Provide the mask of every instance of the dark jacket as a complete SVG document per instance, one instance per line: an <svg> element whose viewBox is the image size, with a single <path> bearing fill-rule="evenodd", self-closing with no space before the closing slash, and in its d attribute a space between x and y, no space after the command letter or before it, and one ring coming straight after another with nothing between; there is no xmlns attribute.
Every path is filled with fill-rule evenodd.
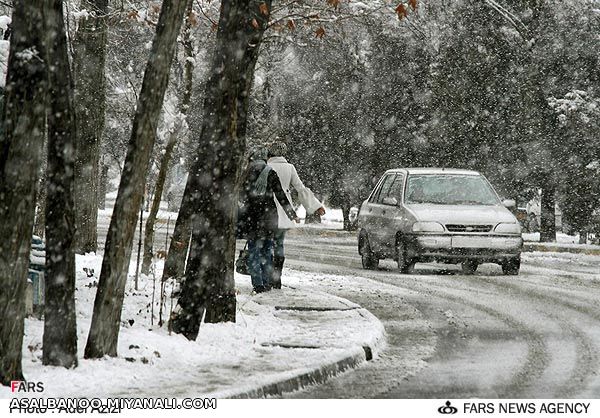
<svg viewBox="0 0 600 418"><path fill-rule="evenodd" d="M238 212L238 235L245 238L250 239L273 238L275 232L278 228L278 214L276 205L273 196L277 199L291 220L295 219L297 216L286 196L283 190L278 176L274 169L270 169L268 174L265 194L260 195L256 193L255 185L261 173L266 166L266 162L262 160L257 160L250 163L244 179L240 193L240 201L241 205Z"/></svg>

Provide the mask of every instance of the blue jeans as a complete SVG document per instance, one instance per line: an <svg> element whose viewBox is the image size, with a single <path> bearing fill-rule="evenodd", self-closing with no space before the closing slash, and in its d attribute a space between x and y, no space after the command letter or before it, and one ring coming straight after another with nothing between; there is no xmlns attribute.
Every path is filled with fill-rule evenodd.
<svg viewBox="0 0 600 418"><path fill-rule="evenodd" d="M279 229L275 232L274 237L274 256L276 257L283 258L285 257L284 246L284 240L287 230L283 229Z"/></svg>
<svg viewBox="0 0 600 418"><path fill-rule="evenodd" d="M273 240L269 239L256 239L254 240L248 240L248 248L249 252L248 267L253 287L262 286L267 287L271 285L271 280L273 268Z"/></svg>

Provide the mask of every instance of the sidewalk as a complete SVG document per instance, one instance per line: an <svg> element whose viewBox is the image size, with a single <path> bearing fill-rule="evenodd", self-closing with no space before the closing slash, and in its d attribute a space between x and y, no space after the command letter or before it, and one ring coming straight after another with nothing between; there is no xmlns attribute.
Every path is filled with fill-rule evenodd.
<svg viewBox="0 0 600 418"><path fill-rule="evenodd" d="M128 283L122 317L118 357L84 361L82 357L91 320L97 277L87 278L82 268L87 267L99 272L101 257L89 254L77 257L77 303L80 365L74 370L41 366L43 322L32 318L27 318L23 355L24 374L28 381L44 383L44 392L28 396L97 397L262 397L298 389L309 384L322 382L331 376L376 356L385 340L383 327L379 320L366 310L347 300L318 291L318 275L284 270L284 289L252 296L249 276L236 275L237 305L237 323L203 324L196 342L191 342L179 335L169 335L166 326L158 328L159 290L155 290L154 325L151 324L153 276L141 276L138 291L133 290L133 280ZM12 398L10 388L0 387L0 398ZM168 317L171 301L168 297L162 318ZM166 288L168 296L172 290L170 283ZM130 273L135 272L135 265L131 265Z"/></svg>

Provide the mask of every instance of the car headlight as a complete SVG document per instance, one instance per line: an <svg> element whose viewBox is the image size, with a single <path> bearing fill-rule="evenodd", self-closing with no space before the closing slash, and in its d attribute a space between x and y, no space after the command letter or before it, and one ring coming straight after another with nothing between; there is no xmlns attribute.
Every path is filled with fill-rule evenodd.
<svg viewBox="0 0 600 418"><path fill-rule="evenodd" d="M494 231L497 233L510 234L520 234L521 232L521 228L519 224L517 223L499 223L496 227Z"/></svg>
<svg viewBox="0 0 600 418"><path fill-rule="evenodd" d="M444 232L444 228L440 223L434 222L417 222L413 224L412 229L413 232Z"/></svg>

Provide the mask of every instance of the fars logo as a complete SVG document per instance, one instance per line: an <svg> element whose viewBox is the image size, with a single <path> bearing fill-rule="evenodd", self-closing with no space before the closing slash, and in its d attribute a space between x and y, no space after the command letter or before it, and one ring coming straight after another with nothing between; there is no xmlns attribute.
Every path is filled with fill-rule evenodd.
<svg viewBox="0 0 600 418"><path fill-rule="evenodd" d="M44 391L43 382L38 382L16 381L11 381L11 392L14 393L32 393L30 392L40 393Z"/></svg>

